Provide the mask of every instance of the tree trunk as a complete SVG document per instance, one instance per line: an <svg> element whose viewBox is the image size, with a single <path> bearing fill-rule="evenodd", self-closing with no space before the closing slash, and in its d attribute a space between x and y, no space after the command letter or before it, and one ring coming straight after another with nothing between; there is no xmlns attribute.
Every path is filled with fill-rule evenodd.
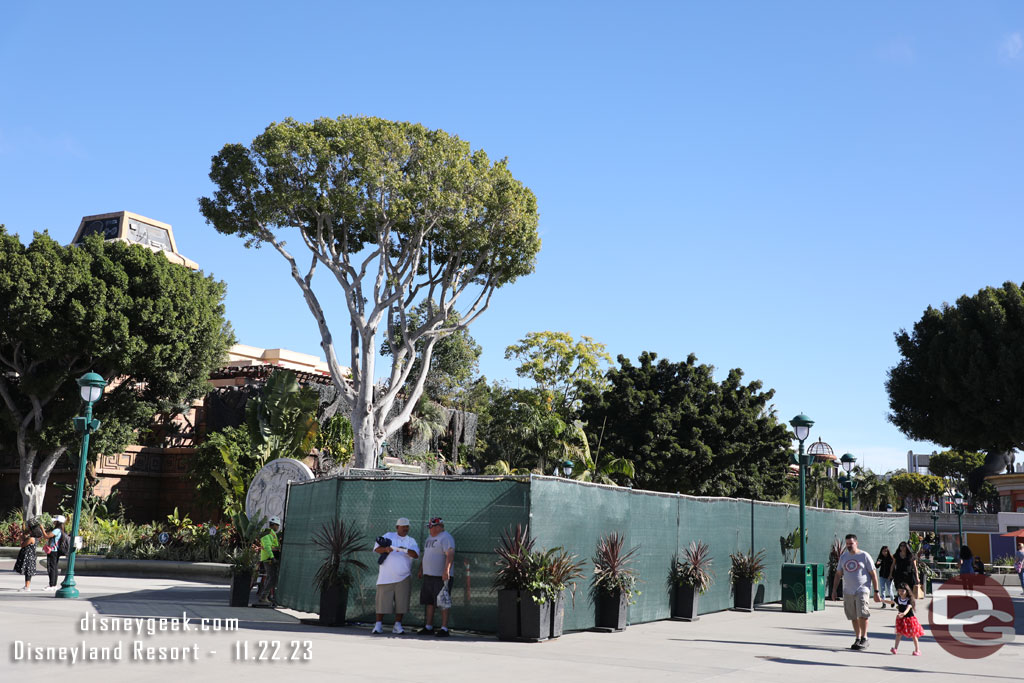
<svg viewBox="0 0 1024 683"><path fill-rule="evenodd" d="M375 463L375 455L379 446L374 434L372 415L366 415L358 422L355 414L353 414L352 422L359 427L354 436L354 467L359 468L371 468L380 463Z"/></svg>

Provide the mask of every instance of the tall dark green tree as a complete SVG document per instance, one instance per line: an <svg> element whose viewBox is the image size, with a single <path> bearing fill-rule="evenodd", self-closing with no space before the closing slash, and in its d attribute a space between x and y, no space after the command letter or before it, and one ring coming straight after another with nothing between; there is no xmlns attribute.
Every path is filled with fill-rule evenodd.
<svg viewBox="0 0 1024 683"><path fill-rule="evenodd" d="M600 451L631 461L635 468L635 483L640 488L700 495L718 495L775 499L785 493L791 437L785 425L779 422L769 402L775 392L763 389L760 380L744 384L742 370L733 369L722 383L714 381L712 366L699 364L692 353L684 362L674 363L643 351L636 366L624 356L618 356L619 366L608 371L609 389L586 396L582 412L593 439L600 439Z"/></svg>
<svg viewBox="0 0 1024 683"><path fill-rule="evenodd" d="M999 288L986 287L974 295L960 297L954 305L943 304L939 309L929 307L911 331L901 330L894 336L902 359L890 370L886 386L889 396L891 422L910 438L929 441L963 451L1003 452L1024 447L1024 353L1024 296L1016 284L1008 282Z"/></svg>
<svg viewBox="0 0 1024 683"><path fill-rule="evenodd" d="M115 453L134 441L155 415L178 413L207 391L209 373L223 358L234 337L224 315L225 284L175 264L144 247L88 238L82 246L65 247L39 232L27 246L0 226L0 396L4 409L0 413L0 443L12 445L19 457L19 485L26 514L39 515L48 478L59 458L80 440L72 433L70 421L82 408L76 378L93 370L112 382L93 413L103 426L91 442L90 453Z"/></svg>
<svg viewBox="0 0 1024 683"><path fill-rule="evenodd" d="M228 143L213 158L210 176L217 190L199 201L202 214L221 233L239 235L248 246L270 245L283 259L315 320L335 387L351 402L356 467L370 467L384 440L407 423L422 393L438 340L469 326L488 308L494 291L533 271L540 243L535 195L512 175L505 160L494 161L456 136L416 124L365 117L346 117L303 123L290 119L272 124L248 146ZM329 285L339 287L348 315L332 329L314 282L317 271L326 272ZM385 391L374 391L379 330L387 340L401 340L401 345L391 349L391 367ZM351 374L343 372L336 353L334 332L344 331ZM432 302L423 318L415 325L409 315L421 302ZM392 406L404 391L406 404L392 414ZM456 310L460 315L456 328L446 324ZM411 375L418 359L419 375Z"/></svg>

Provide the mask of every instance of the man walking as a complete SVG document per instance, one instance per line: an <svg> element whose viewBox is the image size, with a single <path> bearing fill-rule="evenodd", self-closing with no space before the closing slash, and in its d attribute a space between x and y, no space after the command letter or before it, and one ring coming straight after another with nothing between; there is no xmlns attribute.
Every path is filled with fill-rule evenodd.
<svg viewBox="0 0 1024 683"><path fill-rule="evenodd" d="M435 517L428 522L429 537L425 542L422 562L419 575L422 580L420 595L420 604L425 606L425 626L418 631L422 635L434 634L433 621L438 594L446 587L450 597L451 587L451 574L454 558L455 545L453 537L445 531L443 518ZM440 637L449 637L448 624L449 608L442 604L441 615L441 627L435 634Z"/></svg>
<svg viewBox="0 0 1024 683"><path fill-rule="evenodd" d="M387 533L377 539L373 551L383 556L380 563L376 589L376 623L371 633L378 634L383 632L383 615L394 610L395 620L392 632L396 634L404 633L401 621L409 607L411 587L411 568L413 560L419 557L419 547L415 539L408 535L409 527L409 520L403 517L396 520L396 531Z"/></svg>
<svg viewBox="0 0 1024 683"><path fill-rule="evenodd" d="M880 602L878 575L875 569L874 562L869 553L858 548L857 535L849 534L845 537L846 549L840 556L836 574L831 593L834 601L840 578L842 577L844 592L844 608L846 616L852 623L856 638L850 650L865 650L868 646L867 632L870 615L868 595L873 593L874 602Z"/></svg>

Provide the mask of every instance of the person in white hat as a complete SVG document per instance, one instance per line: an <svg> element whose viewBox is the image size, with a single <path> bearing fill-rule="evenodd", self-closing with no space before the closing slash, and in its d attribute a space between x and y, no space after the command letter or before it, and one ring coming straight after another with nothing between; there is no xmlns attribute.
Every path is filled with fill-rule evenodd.
<svg viewBox="0 0 1024 683"><path fill-rule="evenodd" d="M271 605L276 606L272 598L273 592L276 587L278 576L278 566L280 545L277 533L281 525L280 517L272 516L268 521L268 528L260 540L260 554L259 558L266 571L266 577L258 594L256 605L261 606Z"/></svg>
<svg viewBox="0 0 1024 683"><path fill-rule="evenodd" d="M392 632L396 634L404 633L401 621L409 607L411 588L411 569L413 560L419 557L419 547L415 539L408 535L410 524L408 518L402 517L396 521L396 531L387 533L376 539L374 551L382 556L380 563L376 589L376 623L371 633L378 634L383 633L383 615L394 610L395 620Z"/></svg>
<svg viewBox="0 0 1024 683"><path fill-rule="evenodd" d="M50 589L58 588L59 558L63 553L61 552L62 548L61 539L65 536L64 526L66 522L66 517L62 515L58 515L53 518L53 530L43 533L47 539L45 550L47 554L47 569ZM65 542L62 547L67 548L70 546Z"/></svg>

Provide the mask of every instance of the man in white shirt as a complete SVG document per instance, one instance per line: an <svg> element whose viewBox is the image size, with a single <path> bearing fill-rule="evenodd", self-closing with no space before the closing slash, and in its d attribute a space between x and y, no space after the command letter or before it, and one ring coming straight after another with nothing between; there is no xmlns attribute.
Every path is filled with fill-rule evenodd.
<svg viewBox="0 0 1024 683"><path fill-rule="evenodd" d="M839 562L832 588L832 597L834 601L840 578L843 582L845 614L852 624L855 632L855 640L850 650L865 650L868 646L867 630L870 616L868 595L873 593L874 602L881 602L878 578L873 559L868 553L859 549L856 535L848 534L845 539L846 549L839 557Z"/></svg>
<svg viewBox="0 0 1024 683"><path fill-rule="evenodd" d="M376 623L371 633L378 634L383 632L383 615L394 610L395 620L392 632L396 634L404 633L401 621L409 607L411 588L411 568L413 560L419 557L419 545L408 533L410 524L407 518L403 517L396 520L396 531L387 533L377 539L373 550L384 557L380 564L376 590Z"/></svg>

